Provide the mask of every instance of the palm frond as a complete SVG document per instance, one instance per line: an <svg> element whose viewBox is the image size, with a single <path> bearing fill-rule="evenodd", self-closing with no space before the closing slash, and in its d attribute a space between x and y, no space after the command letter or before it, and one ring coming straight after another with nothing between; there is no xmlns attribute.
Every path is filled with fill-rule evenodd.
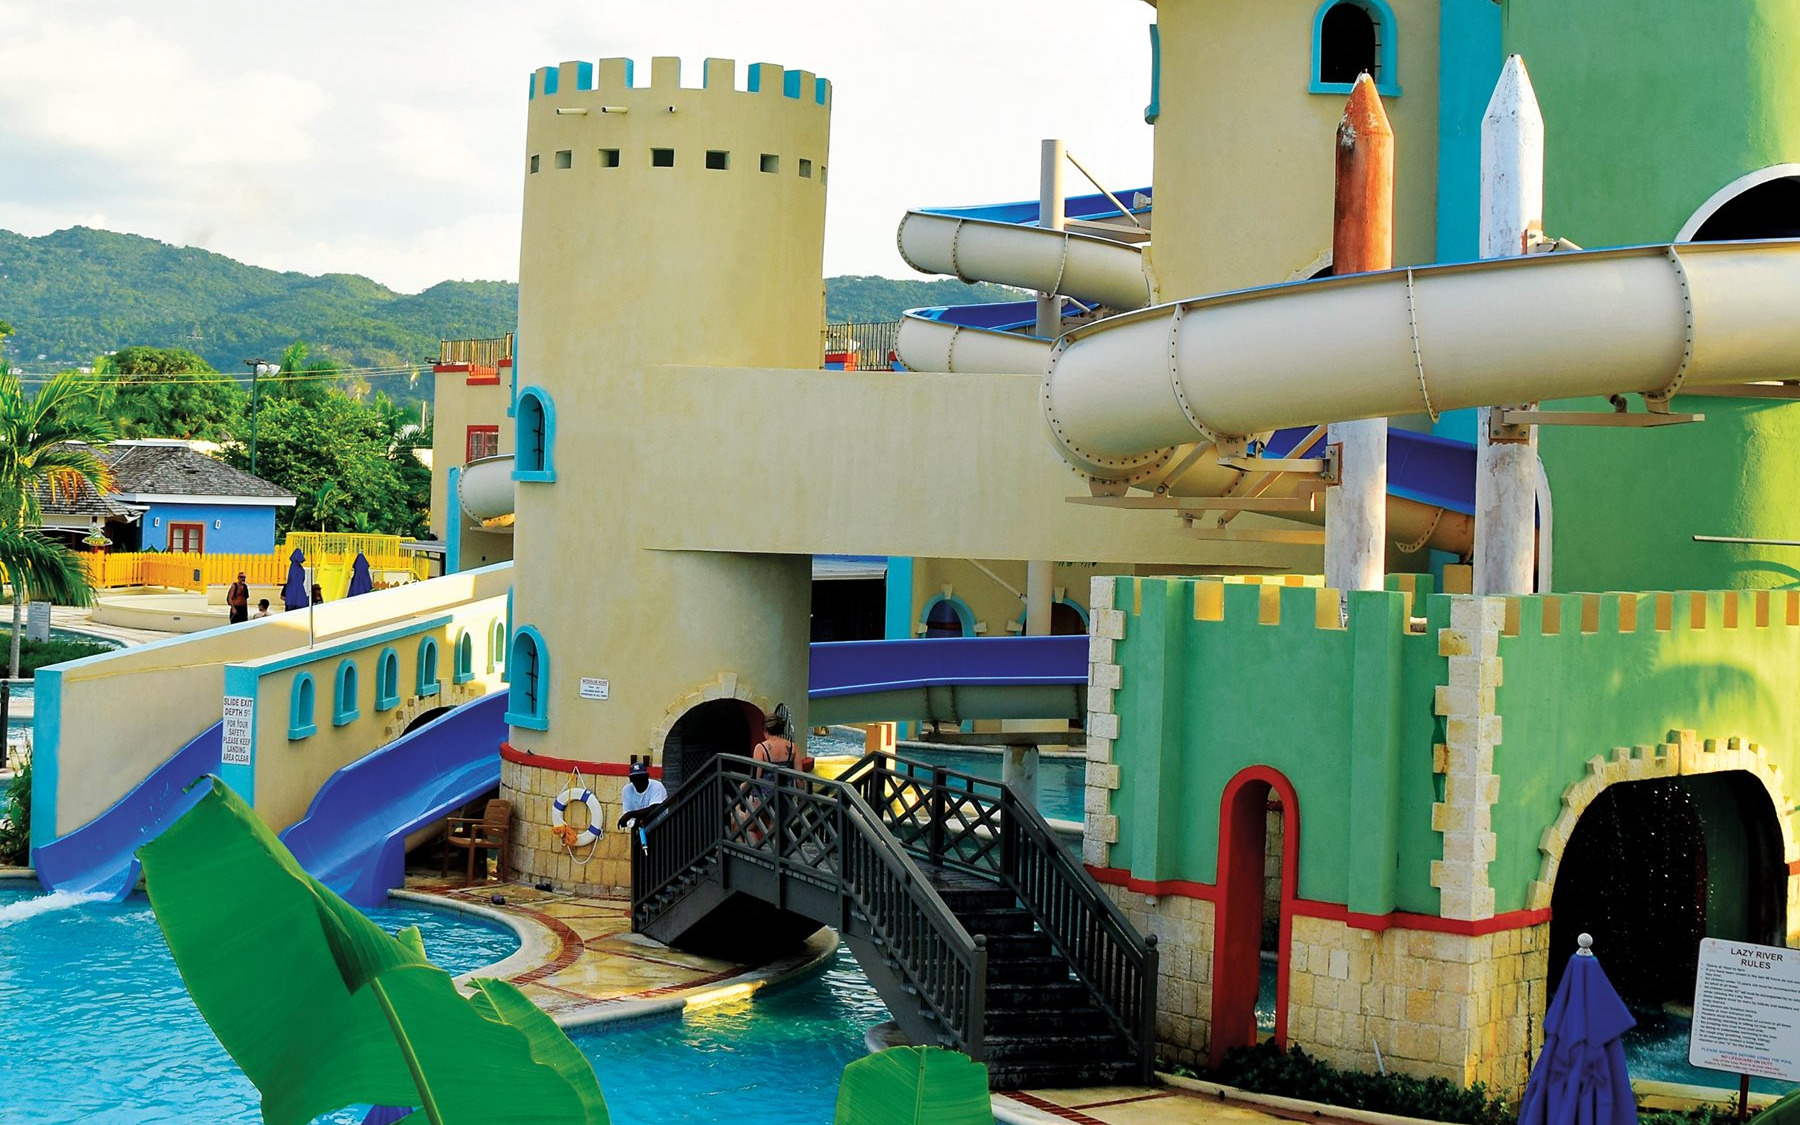
<svg viewBox="0 0 1800 1125"><path fill-rule="evenodd" d="M51 601L61 605L84 606L91 604L91 590L88 584L85 564L80 556L62 544L35 531L0 524L0 565L10 582L26 591L31 598Z"/></svg>

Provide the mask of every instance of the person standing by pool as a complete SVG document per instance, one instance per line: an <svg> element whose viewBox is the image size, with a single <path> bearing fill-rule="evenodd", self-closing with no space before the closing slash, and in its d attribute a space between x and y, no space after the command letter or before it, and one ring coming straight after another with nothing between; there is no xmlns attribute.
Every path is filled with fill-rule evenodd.
<svg viewBox="0 0 1800 1125"><path fill-rule="evenodd" d="M229 587L225 597L228 608L229 623L236 624L248 620L248 600L249 590L244 572L239 572L234 583Z"/></svg>
<svg viewBox="0 0 1800 1125"><path fill-rule="evenodd" d="M647 761L639 760L631 763L628 773L628 780L621 792L622 813L616 825L622 829L648 825L659 815L668 799L668 793L663 783L650 777Z"/></svg>
<svg viewBox="0 0 1800 1125"><path fill-rule="evenodd" d="M311 585L311 604L316 605L321 603L325 600L322 593L322 587L318 582Z"/></svg>
<svg viewBox="0 0 1800 1125"><path fill-rule="evenodd" d="M253 619L260 619L270 616L270 603L269 599L265 598L259 601L258 609L251 615Z"/></svg>

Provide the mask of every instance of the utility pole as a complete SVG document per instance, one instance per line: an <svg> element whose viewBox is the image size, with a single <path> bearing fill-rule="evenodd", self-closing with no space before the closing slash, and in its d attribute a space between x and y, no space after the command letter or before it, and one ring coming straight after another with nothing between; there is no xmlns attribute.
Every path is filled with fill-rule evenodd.
<svg viewBox="0 0 1800 1125"><path fill-rule="evenodd" d="M250 471L253 476L257 474L257 417L259 401L259 383L261 376L277 374L280 369L278 365L273 365L259 358L242 361L252 370L252 401L250 411Z"/></svg>
<svg viewBox="0 0 1800 1125"><path fill-rule="evenodd" d="M1542 114L1521 56L1508 56L1481 123L1480 255L1484 259L1523 256L1534 236L1541 236L1545 134ZM1494 427L1495 407L1482 408L1478 414L1475 541L1472 591L1479 596L1533 593L1538 467L1536 427Z"/></svg>
<svg viewBox="0 0 1800 1125"><path fill-rule="evenodd" d="M1336 179L1334 211L1333 273L1337 276L1392 267L1393 171L1394 135L1371 76L1365 72L1356 81L1335 137ZM1331 423L1326 441L1339 450L1339 484L1329 490L1326 511L1325 583L1341 592L1383 588L1386 556L1387 418Z"/></svg>

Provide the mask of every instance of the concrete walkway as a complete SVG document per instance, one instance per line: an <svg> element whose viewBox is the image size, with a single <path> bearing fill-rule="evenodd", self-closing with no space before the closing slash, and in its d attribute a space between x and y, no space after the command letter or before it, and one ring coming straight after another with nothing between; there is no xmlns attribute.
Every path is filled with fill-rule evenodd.
<svg viewBox="0 0 1800 1125"><path fill-rule="evenodd" d="M91 621L91 609L62 606L53 606L51 613L51 627L74 630L113 640L128 646L166 639L180 634L97 623Z"/></svg>

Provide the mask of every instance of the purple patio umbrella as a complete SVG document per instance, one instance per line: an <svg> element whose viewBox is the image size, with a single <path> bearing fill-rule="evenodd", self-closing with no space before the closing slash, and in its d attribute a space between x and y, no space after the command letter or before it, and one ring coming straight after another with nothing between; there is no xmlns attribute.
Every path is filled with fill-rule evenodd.
<svg viewBox="0 0 1800 1125"><path fill-rule="evenodd" d="M1578 951L1571 957L1544 1019L1544 1047L1531 1073L1519 1116L1519 1125L1636 1125L1637 1115L1621 1038L1636 1022L1611 985L1591 950L1592 936L1580 934Z"/></svg>
<svg viewBox="0 0 1800 1125"><path fill-rule="evenodd" d="M290 565L286 580L281 593L284 608L289 611L307 607L310 603L310 599L304 562L304 552L296 546L290 557Z"/></svg>
<svg viewBox="0 0 1800 1125"><path fill-rule="evenodd" d="M374 588L368 561L360 550L353 561L352 570L345 597L350 597L371 592Z"/></svg>

